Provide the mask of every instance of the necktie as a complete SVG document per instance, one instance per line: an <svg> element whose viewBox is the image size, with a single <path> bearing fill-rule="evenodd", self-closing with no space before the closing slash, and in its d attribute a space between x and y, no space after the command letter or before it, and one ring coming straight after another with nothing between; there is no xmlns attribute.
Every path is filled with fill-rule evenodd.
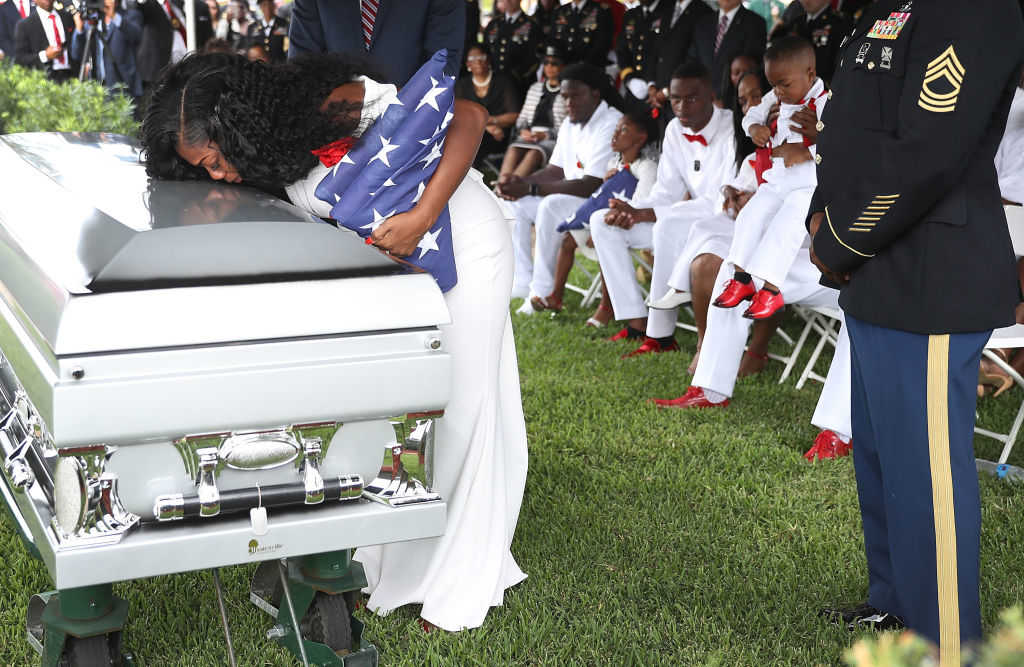
<svg viewBox="0 0 1024 667"><path fill-rule="evenodd" d="M27 14L25 6L25 0L19 0L19 12L22 19L26 18Z"/></svg>
<svg viewBox="0 0 1024 667"><path fill-rule="evenodd" d="M49 16L52 24L55 40L55 46L58 48L62 48L61 30L58 29L58 27L55 13L51 13ZM62 50L61 53L57 60L62 64L65 62L65 57Z"/></svg>
<svg viewBox="0 0 1024 667"><path fill-rule="evenodd" d="M706 147L707 147L707 142L705 138L700 134L694 135L688 134L684 132L683 136L690 142L694 142L699 143Z"/></svg>
<svg viewBox="0 0 1024 667"><path fill-rule="evenodd" d="M187 43L187 35L184 27L178 19L172 7L170 0L164 0L164 5L173 28L180 34L183 40Z"/></svg>
<svg viewBox="0 0 1024 667"><path fill-rule="evenodd" d="M379 0L361 0L361 19L362 23L365 49L369 51L372 38L375 21L379 6Z"/></svg>
<svg viewBox="0 0 1024 667"><path fill-rule="evenodd" d="M715 43L715 56L718 52L729 24L729 20L727 15L723 14L719 23Z"/></svg>

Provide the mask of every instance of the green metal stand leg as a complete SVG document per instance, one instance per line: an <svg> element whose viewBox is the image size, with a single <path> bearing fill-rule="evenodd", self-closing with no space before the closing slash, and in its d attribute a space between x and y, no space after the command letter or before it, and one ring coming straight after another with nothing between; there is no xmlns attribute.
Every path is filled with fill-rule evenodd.
<svg viewBox="0 0 1024 667"><path fill-rule="evenodd" d="M108 634L122 631L128 614L128 602L114 596L111 583L94 586L66 589L48 595L41 619L44 632L42 667L55 667L59 663L69 637L82 638Z"/></svg>
<svg viewBox="0 0 1024 667"><path fill-rule="evenodd" d="M361 564L352 562L352 550L339 551L312 555L288 562L288 582L296 617L292 618L283 594L278 609L278 627L271 635L295 657L299 658L298 635L299 624L312 604L318 592L334 595L340 595L352 591L358 591L367 585L365 574ZM356 667L377 667L378 655L375 647L362 639L363 624L351 616L353 647L351 652L340 655L324 644L304 638L303 643L310 665Z"/></svg>

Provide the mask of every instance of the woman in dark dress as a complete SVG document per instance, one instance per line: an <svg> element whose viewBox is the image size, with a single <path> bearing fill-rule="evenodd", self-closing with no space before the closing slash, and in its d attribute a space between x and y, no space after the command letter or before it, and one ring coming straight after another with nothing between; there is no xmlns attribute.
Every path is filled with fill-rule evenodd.
<svg viewBox="0 0 1024 667"><path fill-rule="evenodd" d="M515 124L522 103L515 83L503 74L495 71L491 67L487 48L481 44L476 44L467 49L466 64L469 74L464 76L457 82L455 90L456 97L478 103L488 111L487 123L484 136L474 164L479 165L484 157L497 153L503 153L508 144L511 129Z"/></svg>

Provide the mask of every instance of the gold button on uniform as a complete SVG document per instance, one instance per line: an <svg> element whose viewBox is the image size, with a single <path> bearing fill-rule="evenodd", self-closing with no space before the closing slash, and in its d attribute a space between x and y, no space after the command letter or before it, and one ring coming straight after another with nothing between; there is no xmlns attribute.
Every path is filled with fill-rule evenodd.
<svg viewBox="0 0 1024 667"><path fill-rule="evenodd" d="M824 128L825 127L823 122L819 120L816 125L816 131L821 132Z"/></svg>
<svg viewBox="0 0 1024 667"><path fill-rule="evenodd" d="M867 66L869 70L873 70L875 67L875 63L873 62L869 62Z"/></svg>
<svg viewBox="0 0 1024 667"><path fill-rule="evenodd" d="M834 91L830 90L828 92L828 99L831 100L833 96L833 92Z"/></svg>
<svg viewBox="0 0 1024 667"><path fill-rule="evenodd" d="M822 161L822 157L820 154L816 154L815 157L815 162L816 164L820 164Z"/></svg>

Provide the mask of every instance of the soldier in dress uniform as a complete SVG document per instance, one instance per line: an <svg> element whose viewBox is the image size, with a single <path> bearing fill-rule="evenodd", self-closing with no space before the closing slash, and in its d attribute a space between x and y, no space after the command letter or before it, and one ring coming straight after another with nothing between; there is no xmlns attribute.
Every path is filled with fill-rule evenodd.
<svg viewBox="0 0 1024 667"><path fill-rule="evenodd" d="M594 0L574 0L555 9L549 42L565 54L567 63L586 62L602 68L607 64L607 56L611 48L614 32L613 17L610 9Z"/></svg>
<svg viewBox="0 0 1024 667"><path fill-rule="evenodd" d="M490 51L493 69L510 77L515 81L522 96L535 79L540 56L538 50L541 43L541 31L532 18L526 15L521 9L521 0L505 0L505 13L492 19L484 29L484 39Z"/></svg>
<svg viewBox="0 0 1024 667"><path fill-rule="evenodd" d="M289 22L276 15L276 8L274 0L260 0L259 7L261 14L258 20L252 21L247 28L247 47L254 45L261 45L272 63L278 63L283 62L287 59Z"/></svg>
<svg viewBox="0 0 1024 667"><path fill-rule="evenodd" d="M782 22L773 29L770 39L775 40L787 34L795 34L809 40L814 47L816 56L816 69L818 74L826 83L830 82L835 69L838 51L842 38L846 36L852 27L852 23L833 9L830 0L800 0L790 4L783 15Z"/></svg>
<svg viewBox="0 0 1024 667"><path fill-rule="evenodd" d="M856 28L842 42L829 101L817 126L817 187L807 216L813 255L826 281L837 283L851 343L853 450L869 575L867 603L822 610L834 622L889 628L905 625L939 645L941 667L960 665L961 644L981 638L979 591L980 500L973 441L979 355L993 329L1013 324L1019 297L1014 258L993 163L1024 57L1024 26L1017 0L991 0L983 8L957 0L881 0L866 10Z"/></svg>
<svg viewBox="0 0 1024 667"><path fill-rule="evenodd" d="M626 11L623 20L622 30L615 49L620 69L620 77L633 101L647 101L649 85L654 84L659 37L663 30L667 32L670 26L673 10L673 2L669 0L641 0L640 4Z"/></svg>
<svg viewBox="0 0 1024 667"><path fill-rule="evenodd" d="M532 17L541 30L543 43L547 43L550 37L551 31L554 21L554 14L560 4L559 0L537 0L534 6Z"/></svg>

